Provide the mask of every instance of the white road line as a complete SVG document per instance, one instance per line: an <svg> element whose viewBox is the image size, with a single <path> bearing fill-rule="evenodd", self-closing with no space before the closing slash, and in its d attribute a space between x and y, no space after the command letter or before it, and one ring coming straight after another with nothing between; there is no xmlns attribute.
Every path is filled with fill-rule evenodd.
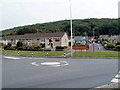
<svg viewBox="0 0 120 90"><path fill-rule="evenodd" d="M119 79L118 81L118 78L114 78L110 81L113 83L118 83Z"/></svg>
<svg viewBox="0 0 120 90"><path fill-rule="evenodd" d="M10 57L6 56L3 58L12 59L19 59L21 58L14 57Z"/></svg>
<svg viewBox="0 0 120 90"><path fill-rule="evenodd" d="M35 66L40 66L40 65L44 66L48 66L57 67L70 65L66 62L68 61L60 61L58 62L41 62L43 63L32 62L31 64Z"/></svg>
<svg viewBox="0 0 120 90"><path fill-rule="evenodd" d="M68 61L61 61L57 62L45 62L41 63L41 65L45 65L50 66L57 67L69 65L67 62Z"/></svg>
<svg viewBox="0 0 120 90"><path fill-rule="evenodd" d="M39 66L40 65L36 64L38 62L32 62L31 64L35 66Z"/></svg>
<svg viewBox="0 0 120 90"><path fill-rule="evenodd" d="M113 83L118 83L120 80L119 81L120 75L118 74L110 81Z"/></svg>
<svg viewBox="0 0 120 90"><path fill-rule="evenodd" d="M28 58L31 59L45 59L43 58Z"/></svg>
<svg viewBox="0 0 120 90"><path fill-rule="evenodd" d="M119 78L120 78L120 74L119 76L118 74L114 77Z"/></svg>

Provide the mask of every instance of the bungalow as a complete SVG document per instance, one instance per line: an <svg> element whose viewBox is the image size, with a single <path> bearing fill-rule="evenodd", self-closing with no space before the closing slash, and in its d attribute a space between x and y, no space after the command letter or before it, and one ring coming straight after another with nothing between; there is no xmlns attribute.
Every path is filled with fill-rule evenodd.
<svg viewBox="0 0 120 90"><path fill-rule="evenodd" d="M99 37L101 40L104 39L109 39L109 35L100 35Z"/></svg>
<svg viewBox="0 0 120 90"><path fill-rule="evenodd" d="M16 45L19 40L22 41L24 46L36 46L43 45L47 48L51 48L52 47L53 48L57 46L68 46L68 37L67 33L63 32L59 33L45 33L31 34L19 35L5 36L3 38L3 43L6 44L11 43L13 47L15 45Z"/></svg>
<svg viewBox="0 0 120 90"><path fill-rule="evenodd" d="M2 37L0 37L0 43L2 43Z"/></svg>
<svg viewBox="0 0 120 90"><path fill-rule="evenodd" d="M109 40L109 42L114 43L120 42L120 35L117 36L116 34L115 36L111 36Z"/></svg>

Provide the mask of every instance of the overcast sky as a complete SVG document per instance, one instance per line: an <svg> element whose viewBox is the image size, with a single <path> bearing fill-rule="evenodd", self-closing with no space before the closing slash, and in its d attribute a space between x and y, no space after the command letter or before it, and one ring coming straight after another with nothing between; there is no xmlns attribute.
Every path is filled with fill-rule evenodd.
<svg viewBox="0 0 120 90"><path fill-rule="evenodd" d="M0 12L1 10L0 19L0 26L1 24L0 30L2 30L19 26L28 25L30 24L41 23L49 22L61 20L70 19L70 7L69 0L0 0ZM71 0L72 4L72 18L75 19L96 18L118 18L118 4L119 0Z"/></svg>

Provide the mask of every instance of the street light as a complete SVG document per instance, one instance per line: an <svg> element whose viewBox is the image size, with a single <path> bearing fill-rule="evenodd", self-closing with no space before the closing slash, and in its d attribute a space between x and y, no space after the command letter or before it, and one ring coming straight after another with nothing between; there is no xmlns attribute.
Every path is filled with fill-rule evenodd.
<svg viewBox="0 0 120 90"><path fill-rule="evenodd" d="M94 32L95 28L93 28L93 53L94 51Z"/></svg>
<svg viewBox="0 0 120 90"><path fill-rule="evenodd" d="M73 51L72 48L72 35L73 37L72 32L72 11L71 0L69 0L70 4L70 21L71 33L71 57L73 55L72 52Z"/></svg>

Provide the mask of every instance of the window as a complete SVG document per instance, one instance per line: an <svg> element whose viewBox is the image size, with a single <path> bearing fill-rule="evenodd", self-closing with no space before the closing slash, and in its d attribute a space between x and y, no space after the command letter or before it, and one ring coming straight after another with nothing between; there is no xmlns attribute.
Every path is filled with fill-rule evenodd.
<svg viewBox="0 0 120 90"><path fill-rule="evenodd" d="M58 42L61 40L57 39L54 41Z"/></svg>
<svg viewBox="0 0 120 90"><path fill-rule="evenodd" d="M37 39L32 39L32 42L35 43L37 42Z"/></svg>

